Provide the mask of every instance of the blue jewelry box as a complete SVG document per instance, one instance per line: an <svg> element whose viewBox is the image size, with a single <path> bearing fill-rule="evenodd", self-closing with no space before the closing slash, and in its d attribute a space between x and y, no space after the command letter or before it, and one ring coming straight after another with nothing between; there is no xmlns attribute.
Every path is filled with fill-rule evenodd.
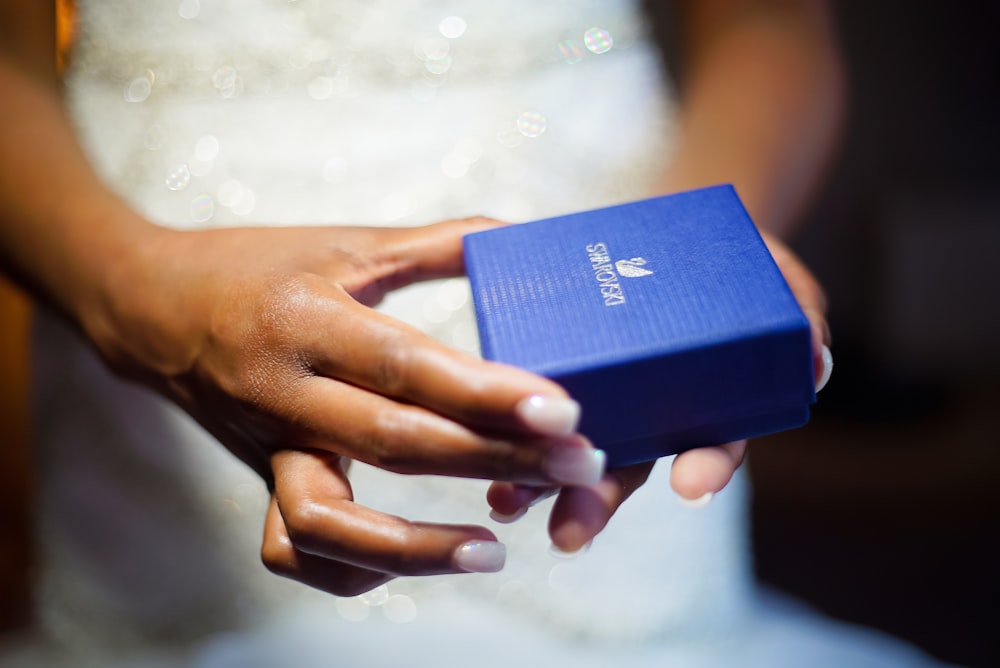
<svg viewBox="0 0 1000 668"><path fill-rule="evenodd" d="M463 241L484 358L528 369L559 382L583 406L580 431L607 452L610 466L621 466L687 450L805 425L815 396L809 324L731 185L724 185L470 234Z"/></svg>

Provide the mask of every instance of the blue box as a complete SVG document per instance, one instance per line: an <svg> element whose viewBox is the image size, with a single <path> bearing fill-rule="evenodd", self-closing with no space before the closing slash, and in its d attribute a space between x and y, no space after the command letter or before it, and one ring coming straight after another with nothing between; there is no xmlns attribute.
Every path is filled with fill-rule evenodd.
<svg viewBox="0 0 1000 668"><path fill-rule="evenodd" d="M618 466L803 425L815 398L809 324L731 185L724 185L470 234L464 240L465 261L473 293L483 357L536 372L563 385L582 406L581 432L607 452L610 466Z"/></svg>

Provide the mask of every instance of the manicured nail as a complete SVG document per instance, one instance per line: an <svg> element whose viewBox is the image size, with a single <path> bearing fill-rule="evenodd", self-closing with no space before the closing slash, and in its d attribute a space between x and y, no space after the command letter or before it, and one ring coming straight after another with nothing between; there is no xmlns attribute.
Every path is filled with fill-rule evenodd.
<svg viewBox="0 0 1000 668"><path fill-rule="evenodd" d="M524 506L509 514L504 514L492 509L489 514L491 519L499 523L506 524L510 524L525 516L530 506Z"/></svg>
<svg viewBox="0 0 1000 668"><path fill-rule="evenodd" d="M593 542L592 540L586 543L577 550L575 551L565 551L561 549L554 544L550 544L549 551L550 555L558 559L565 560L571 560L587 552L590 548Z"/></svg>
<svg viewBox="0 0 1000 668"><path fill-rule="evenodd" d="M496 572L503 568L506 556L506 548L504 544L492 541L479 541L473 540L463 544L456 549L453 555L453 563L457 568L467 572L477 573Z"/></svg>
<svg viewBox="0 0 1000 668"><path fill-rule="evenodd" d="M821 355L823 366L819 377L816 382L816 392L818 392L824 388L832 375L833 365L833 361L832 354L828 346L824 344L821 351Z"/></svg>
<svg viewBox="0 0 1000 668"><path fill-rule="evenodd" d="M604 472L606 464L606 455L604 451L589 447L577 447L555 446L549 452L543 466L546 473L555 481L565 485L578 486L590 486L599 482Z"/></svg>
<svg viewBox="0 0 1000 668"><path fill-rule="evenodd" d="M689 499L678 496L678 500L684 505L691 508L698 508L706 506L714 497L714 493L709 492L698 498L694 499Z"/></svg>
<svg viewBox="0 0 1000 668"><path fill-rule="evenodd" d="M523 489L534 495L525 504L509 514L505 514L495 510L491 510L490 517L495 521L506 524L512 523L518 520L526 514L529 509L550 498L558 493L561 488L553 486L544 486L518 485Z"/></svg>
<svg viewBox="0 0 1000 668"><path fill-rule="evenodd" d="M579 421L580 413L580 405L572 399L534 395L521 400L516 407L515 412L526 425L540 433L551 436L567 436L575 432Z"/></svg>
<svg viewBox="0 0 1000 668"><path fill-rule="evenodd" d="M529 508L533 507L546 500L556 495L559 491L559 487L547 487L537 496L530 501L527 506Z"/></svg>

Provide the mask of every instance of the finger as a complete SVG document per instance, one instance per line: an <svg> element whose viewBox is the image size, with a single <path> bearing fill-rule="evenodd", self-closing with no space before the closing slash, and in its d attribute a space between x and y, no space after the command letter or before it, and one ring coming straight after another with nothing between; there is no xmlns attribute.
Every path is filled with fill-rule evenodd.
<svg viewBox="0 0 1000 668"><path fill-rule="evenodd" d="M463 275L465 271L465 260L462 248L462 239L465 235L506 224L489 218L475 217L415 227L395 228L333 227L334 236L330 245L333 252L326 256L331 260L326 269L332 271L332 278L355 299L369 307L378 304L387 293L415 282ZM344 234L352 234L349 254L343 251ZM327 272L320 268L320 275Z"/></svg>
<svg viewBox="0 0 1000 668"><path fill-rule="evenodd" d="M552 435L567 435L575 432L580 409L557 383L520 369L475 358L445 346L414 328L344 297L332 297L324 307L325 314L299 334L310 368L317 374L341 380L379 394L422 406L466 424L486 428Z"/></svg>
<svg viewBox="0 0 1000 668"><path fill-rule="evenodd" d="M493 534L483 527L412 522L355 504L348 480L332 455L310 451L286 451L278 452L272 459L275 472L275 500L291 546L299 553L394 576L496 571L503 567L506 551ZM286 561L272 560L269 564L283 570L282 574L297 579L314 575L315 562L303 563L296 559Z"/></svg>
<svg viewBox="0 0 1000 668"><path fill-rule="evenodd" d="M564 552L576 552L588 544L605 526L623 502L647 480L653 466L653 461L608 471L599 483L590 487L563 488L553 507L549 523L549 533L554 546Z"/></svg>
<svg viewBox="0 0 1000 668"><path fill-rule="evenodd" d="M315 376L302 382L292 411L311 417L308 429L294 437L304 447L330 451L394 472L412 474L433 474L538 483L591 484L599 479L604 467L604 453L596 450L586 439L578 435L557 438L519 437L475 430L421 407L403 403L335 380Z"/></svg>
<svg viewBox="0 0 1000 668"><path fill-rule="evenodd" d="M266 518L262 551L262 561L271 572L297 581L317 589L339 596L355 596L370 590L393 579L389 574L308 554L295 548L282 518L276 499L272 497Z"/></svg>
<svg viewBox="0 0 1000 668"><path fill-rule="evenodd" d="M360 270L354 280L338 277L338 281L358 300L367 305L374 305L388 292L418 281L463 275L465 271L462 238L468 234L500 226L506 223L482 217L463 218L425 226L406 228L355 228L358 233L366 235L368 247L362 250L369 260L358 266Z"/></svg>
<svg viewBox="0 0 1000 668"><path fill-rule="evenodd" d="M826 319L827 299L819 283L805 265L782 243L770 236L763 236L774 259L810 324L813 357L814 375L816 379L817 391L824 386L832 370L832 357L830 353L831 335L828 323Z"/></svg>
<svg viewBox="0 0 1000 668"><path fill-rule="evenodd" d="M487 501L491 508L490 516L495 521L502 523L512 523L524 515L529 508L558 493L560 487L549 485L528 485L503 481L495 481L490 486L487 492Z"/></svg>
<svg viewBox="0 0 1000 668"><path fill-rule="evenodd" d="M718 492L728 484L736 470L744 460L746 448L746 439L718 446L695 448L677 455L672 465L670 483L675 492L683 499L690 501L707 500L706 496Z"/></svg>

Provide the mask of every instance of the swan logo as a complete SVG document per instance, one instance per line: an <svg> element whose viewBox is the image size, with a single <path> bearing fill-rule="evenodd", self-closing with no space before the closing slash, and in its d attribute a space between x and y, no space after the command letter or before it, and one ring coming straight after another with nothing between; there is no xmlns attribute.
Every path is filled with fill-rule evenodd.
<svg viewBox="0 0 1000 668"><path fill-rule="evenodd" d="M631 278L635 278L649 275L653 273L651 270L644 268L646 264L646 260L640 257L627 260L620 260L614 263L620 276Z"/></svg>
<svg viewBox="0 0 1000 668"><path fill-rule="evenodd" d="M618 277L623 277L631 279L650 275L655 273L646 267L647 261L640 257L617 261L612 263L606 243L596 243L586 246L586 250L595 279L599 286L604 305L608 307L621 305L626 303L626 296Z"/></svg>

